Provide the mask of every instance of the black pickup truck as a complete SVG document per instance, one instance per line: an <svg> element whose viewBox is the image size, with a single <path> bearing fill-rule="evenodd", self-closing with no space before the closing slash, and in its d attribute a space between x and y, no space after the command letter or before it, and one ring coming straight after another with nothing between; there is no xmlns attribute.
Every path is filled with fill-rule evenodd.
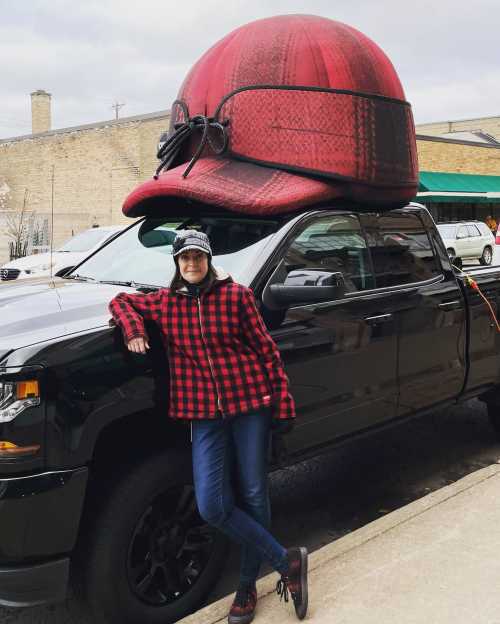
<svg viewBox="0 0 500 624"><path fill-rule="evenodd" d="M313 456L355 435L393 424L433 408L478 396L487 403L495 430L500 429L500 336L488 308L480 296L452 266L434 223L426 209L414 203L398 211L365 212L352 205L327 205L286 216L258 218L187 203L180 210L141 218L63 278L23 280L0 285L0 605L23 606L64 599L70 577L81 588L96 620L122 624L172 622L198 608L217 579L225 557L226 541L203 523L197 513L191 482L189 427L168 419L168 357L157 339L146 356L130 353L124 345L120 329L111 325L107 304L119 291L146 292L168 286L174 267L171 255L172 229L201 228L211 237L215 263L228 271L235 280L254 289L262 314L282 354L297 406L298 424L290 435L273 440L272 469ZM482 267L469 271L496 312L500 301L500 267ZM154 339L159 329L150 325L147 330Z"/></svg>

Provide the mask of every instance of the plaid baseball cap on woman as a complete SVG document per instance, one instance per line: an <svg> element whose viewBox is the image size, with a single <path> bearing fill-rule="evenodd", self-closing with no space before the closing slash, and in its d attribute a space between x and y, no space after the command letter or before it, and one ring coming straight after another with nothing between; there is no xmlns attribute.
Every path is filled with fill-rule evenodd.
<svg viewBox="0 0 500 624"><path fill-rule="evenodd" d="M173 243L172 252L174 257L185 251L193 249L197 249L202 251L211 257L212 256L212 252L209 239L205 233L195 230L181 230L177 235Z"/></svg>

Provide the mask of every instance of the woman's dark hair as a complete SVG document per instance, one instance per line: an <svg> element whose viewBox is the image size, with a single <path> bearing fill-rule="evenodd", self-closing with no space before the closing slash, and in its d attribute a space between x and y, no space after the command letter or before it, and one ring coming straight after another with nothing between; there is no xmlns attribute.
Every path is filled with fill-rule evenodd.
<svg viewBox="0 0 500 624"><path fill-rule="evenodd" d="M176 268L175 273L170 284L170 289L172 294L177 294L177 291L185 285L185 283L181 275L177 256L174 258ZM204 288L210 289L216 280L217 279L217 275L216 271L211 262L211 257L209 257L208 262L208 269L207 276L204 278L203 283Z"/></svg>

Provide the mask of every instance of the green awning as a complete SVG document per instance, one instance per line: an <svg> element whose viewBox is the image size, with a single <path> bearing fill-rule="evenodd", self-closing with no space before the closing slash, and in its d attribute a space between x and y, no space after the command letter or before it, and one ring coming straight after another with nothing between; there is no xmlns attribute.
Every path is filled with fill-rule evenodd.
<svg viewBox="0 0 500 624"><path fill-rule="evenodd" d="M416 199L423 202L442 203L446 202L461 203L500 203L500 176L464 174L421 171L419 187Z"/></svg>

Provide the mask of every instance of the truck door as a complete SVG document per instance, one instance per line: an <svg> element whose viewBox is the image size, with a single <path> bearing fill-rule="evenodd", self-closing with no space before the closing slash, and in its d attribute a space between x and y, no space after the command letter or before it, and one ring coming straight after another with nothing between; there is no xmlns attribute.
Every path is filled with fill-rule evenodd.
<svg viewBox="0 0 500 624"><path fill-rule="evenodd" d="M271 279L275 283L285 283L290 272L299 269L312 272L319 271L323 274L342 272L346 286L345 296L338 300L293 306L286 310L271 310L263 308L264 317L271 328L273 337L280 349L296 403L298 416L297 426L288 439L289 450L293 453L321 444L395 416L397 399L396 370L397 345L394 319L389 309L390 301L373 293L374 281L366 243L357 214L321 213L300 222L292 234L280 259L279 267ZM265 288L262 299L266 301Z"/></svg>
<svg viewBox="0 0 500 624"><path fill-rule="evenodd" d="M464 381L465 369L464 353L465 343L465 306L462 293L453 274L449 271L443 271L428 234L428 230L421 218L421 211L405 209L362 217L373 261L376 285L400 294L393 299L393 307L391 311L394 316L398 334L398 370L399 396L398 415L404 415L451 398L459 394Z"/></svg>

